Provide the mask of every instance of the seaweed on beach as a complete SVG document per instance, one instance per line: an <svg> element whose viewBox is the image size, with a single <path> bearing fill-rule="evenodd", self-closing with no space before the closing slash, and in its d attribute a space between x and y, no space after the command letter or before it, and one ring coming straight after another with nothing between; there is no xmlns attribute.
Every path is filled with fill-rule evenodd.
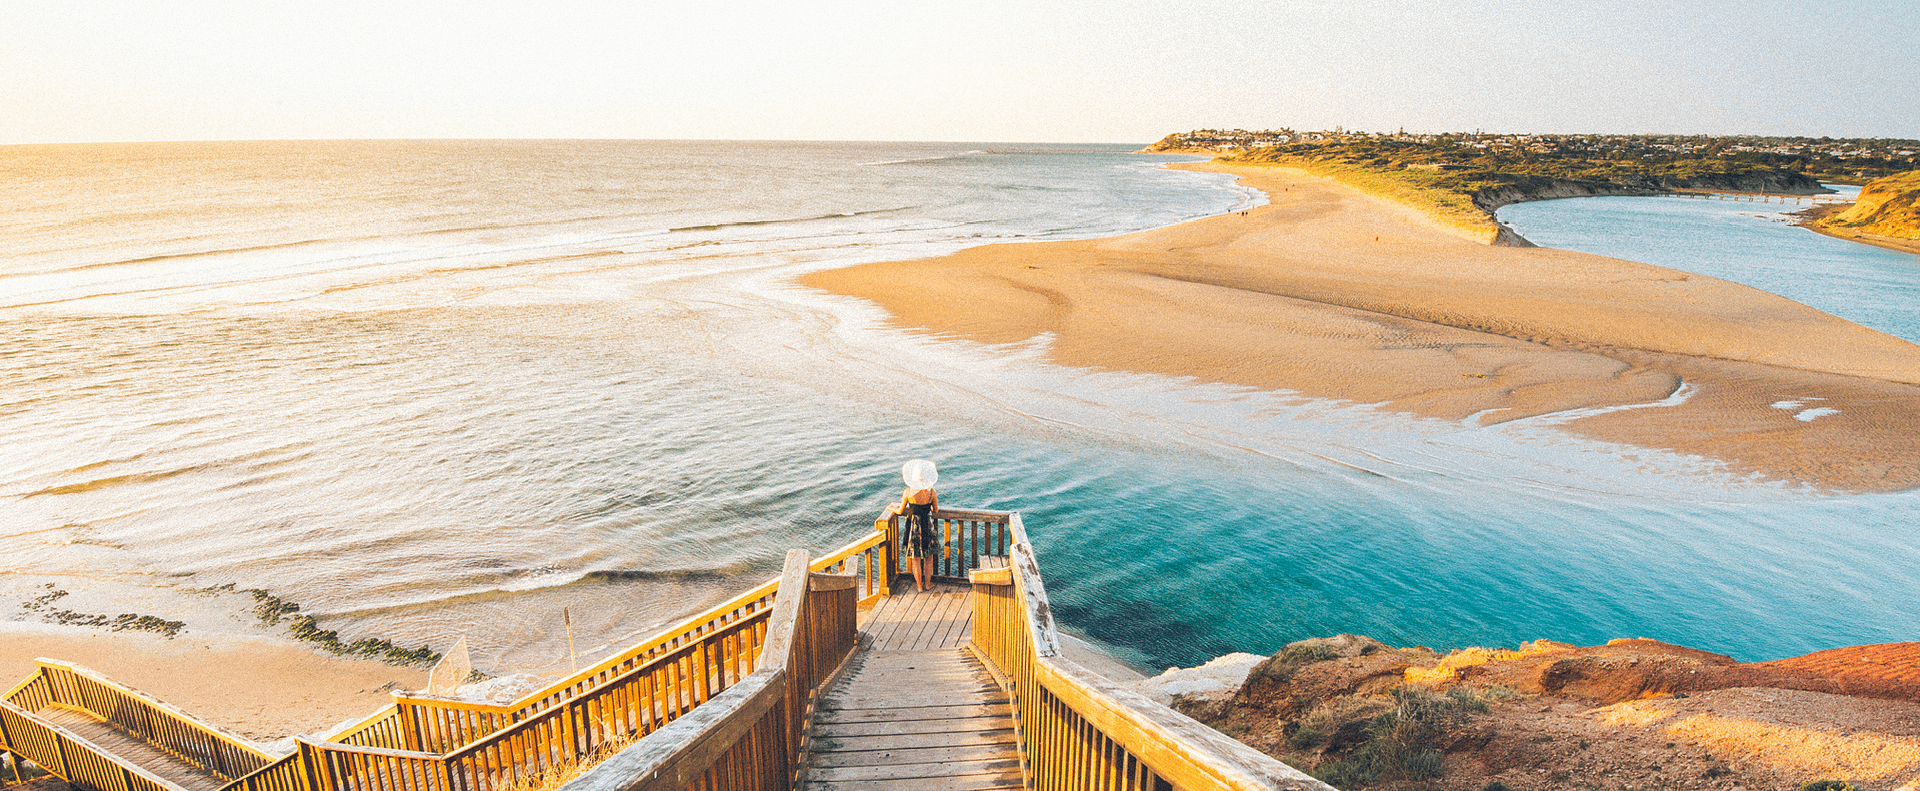
<svg viewBox="0 0 1920 791"><path fill-rule="evenodd" d="M24 603L22 607L30 612L42 613L43 621L64 625L105 628L115 632L126 631L141 631L157 633L171 639L186 625L183 621L169 620L150 615L126 613L111 616L103 614L86 613L60 608L49 609L53 603L69 595L68 591L60 589L52 582L43 586L47 592Z"/></svg>
<svg viewBox="0 0 1920 791"><path fill-rule="evenodd" d="M235 592L249 593L255 601L254 612L261 623L272 627L287 622L288 632L296 639L316 645L336 655L379 660L392 665L430 667L441 659L441 655L425 645L410 650L380 638L365 638L350 642L342 642L336 630L321 629L313 616L301 613L299 605L282 599L263 589L242 589ZM233 591L233 585L226 585L223 590Z"/></svg>

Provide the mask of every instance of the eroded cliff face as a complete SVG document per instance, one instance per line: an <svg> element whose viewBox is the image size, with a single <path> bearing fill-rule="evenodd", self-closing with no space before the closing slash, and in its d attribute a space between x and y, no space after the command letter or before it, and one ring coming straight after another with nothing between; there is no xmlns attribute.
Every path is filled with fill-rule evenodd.
<svg viewBox="0 0 1920 791"><path fill-rule="evenodd" d="M1850 208L1830 215L1819 221L1819 225L1832 229L1848 229L1859 233L1904 239L1920 239L1920 170L1873 181L1863 188L1857 202Z"/></svg>
<svg viewBox="0 0 1920 791"><path fill-rule="evenodd" d="M1582 647L1542 640L1511 650L1466 649L1443 655L1424 648L1394 648L1363 636L1341 635L1300 641L1253 665L1238 688L1173 696L1175 708L1341 788L1365 787L1395 791L1469 791L1579 788L1790 789L1821 780L1848 780L1857 791L1910 791L1920 787L1920 642L1835 649L1783 660L1743 663L1727 656L1638 638Z"/></svg>
<svg viewBox="0 0 1920 791"><path fill-rule="evenodd" d="M1504 206L1522 202L1563 198L1619 195L1644 196L1665 194L1681 190L1708 190L1798 195L1828 194L1832 192L1810 177L1797 173L1774 171L1748 174L1709 174L1681 179L1641 178L1623 178L1616 181L1592 181L1540 178L1523 178L1513 184L1479 190L1472 195L1473 204L1490 214Z"/></svg>

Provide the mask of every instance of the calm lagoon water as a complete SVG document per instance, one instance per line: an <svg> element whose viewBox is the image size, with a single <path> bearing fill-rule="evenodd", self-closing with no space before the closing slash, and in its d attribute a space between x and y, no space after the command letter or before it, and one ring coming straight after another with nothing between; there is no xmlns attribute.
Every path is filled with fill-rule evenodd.
<svg viewBox="0 0 1920 791"><path fill-rule="evenodd" d="M1595 197L1524 203L1500 209L1500 218L1536 244L1598 254L1670 267L1728 280L1774 293L1909 341L1920 341L1920 256L1868 246L1794 227L1791 214L1812 204L1676 198ZM1841 198L1857 196L1859 187L1831 185Z"/></svg>
<svg viewBox="0 0 1920 791"><path fill-rule="evenodd" d="M792 286L795 274L849 263L938 254L979 243L1109 235L1237 209L1262 199L1216 176L1172 171L1124 146L513 141L208 144L0 148L1 312L9 330L0 341L0 558L0 622L36 620L20 603L51 582L74 592L62 605L84 612L158 612L206 632L252 630L246 596L202 592L223 585L265 589L299 604L349 639L370 635L443 648L465 633L483 670L543 672L566 667L560 608L571 608L583 654L616 646L771 575L788 546L826 550L853 537L894 497L905 458L937 459L945 502L1023 511L1063 625L1146 667L1196 663L1230 650L1269 652L1291 640L1346 631L1435 648L1647 636L1757 660L1858 643L1916 639L1915 495L1820 496L1732 476L1706 461L1567 438L1542 419L1486 428L1384 414L1370 408L1149 376L1057 368L1037 361L1044 340L991 348L887 330L873 307ZM1793 265L1815 280L1842 255Z"/></svg>

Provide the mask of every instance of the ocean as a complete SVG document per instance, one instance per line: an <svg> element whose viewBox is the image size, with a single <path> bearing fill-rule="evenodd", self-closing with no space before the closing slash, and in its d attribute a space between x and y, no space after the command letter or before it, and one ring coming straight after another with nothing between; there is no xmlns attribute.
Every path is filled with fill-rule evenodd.
<svg viewBox="0 0 1920 791"><path fill-rule="evenodd" d="M561 609L571 613L583 662L772 576L786 548L831 549L860 534L898 493L900 463L920 456L940 463L943 504L1022 511L1062 626L1149 670L1344 631L1437 648L1645 636L1756 660L1915 636L1915 495L1824 496L1736 475L1709 461L1567 437L1546 418L1481 427L1184 379L1046 365L1044 339L993 347L893 329L872 305L794 286L794 276L822 268L946 253L975 244L1109 236L1245 208L1265 199L1219 176L1165 169L1183 157L1129 154L1133 146L629 141L363 141L0 147L0 317L0 511L0 621L40 621L49 589L74 613L146 613L185 621L187 633L260 633L248 588L295 603L342 636L444 648L464 634L481 671L555 673L569 665ZM1811 233L1753 218L1782 239Z"/></svg>

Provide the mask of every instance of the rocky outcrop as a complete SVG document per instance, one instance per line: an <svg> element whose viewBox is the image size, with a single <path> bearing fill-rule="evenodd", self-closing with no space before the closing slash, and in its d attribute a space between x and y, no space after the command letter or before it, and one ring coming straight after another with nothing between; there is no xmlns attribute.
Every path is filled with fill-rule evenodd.
<svg viewBox="0 0 1920 791"><path fill-rule="evenodd" d="M1483 791L1489 788L1540 789L1592 786L1690 789L1791 788L1831 778L1850 778L1858 791L1913 791L1920 779L1920 642L1838 649L1772 662L1743 663L1727 656L1639 638L1583 647L1541 640L1511 650L1466 648L1442 655L1424 648L1394 648L1363 636L1341 635L1295 642L1251 668L1236 693L1174 696L1175 707L1255 747L1342 788L1369 787L1402 791Z"/></svg>

